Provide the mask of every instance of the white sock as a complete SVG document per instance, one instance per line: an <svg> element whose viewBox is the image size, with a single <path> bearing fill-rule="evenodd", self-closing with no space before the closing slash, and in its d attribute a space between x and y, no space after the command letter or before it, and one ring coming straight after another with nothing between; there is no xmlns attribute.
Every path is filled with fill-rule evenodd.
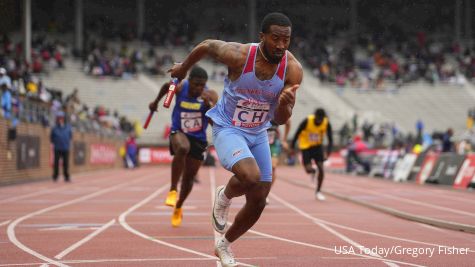
<svg viewBox="0 0 475 267"><path fill-rule="evenodd" d="M229 204L231 201L232 200L228 198L225 194L224 191L226 190L224 189L220 192L219 197L220 202L222 202L226 204Z"/></svg>

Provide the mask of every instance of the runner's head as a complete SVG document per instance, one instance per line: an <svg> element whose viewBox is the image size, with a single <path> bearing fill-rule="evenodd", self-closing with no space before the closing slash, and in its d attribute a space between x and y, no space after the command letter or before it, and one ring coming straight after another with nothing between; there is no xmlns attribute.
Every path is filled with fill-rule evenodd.
<svg viewBox="0 0 475 267"><path fill-rule="evenodd" d="M281 13L276 12L274 13L270 13L265 16L261 24L261 30L260 34L261 46L262 52L267 61L272 64L278 64L281 60L289 46L290 42L292 24L289 18L285 15Z"/></svg>
<svg viewBox="0 0 475 267"><path fill-rule="evenodd" d="M206 84L208 77L207 72L202 68L198 66L196 66L191 69L188 79L189 81L189 96L192 97L199 97L202 93L206 85Z"/></svg>
<svg viewBox="0 0 475 267"><path fill-rule="evenodd" d="M326 114L324 110L325 109L319 108L318 107L315 111L315 122L317 125L321 124L326 116Z"/></svg>

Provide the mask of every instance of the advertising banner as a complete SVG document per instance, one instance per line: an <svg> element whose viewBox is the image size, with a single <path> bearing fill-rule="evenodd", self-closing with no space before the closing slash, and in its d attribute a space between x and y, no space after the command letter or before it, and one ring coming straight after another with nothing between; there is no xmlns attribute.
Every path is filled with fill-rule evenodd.
<svg viewBox="0 0 475 267"><path fill-rule="evenodd" d="M429 178L429 177L437 162L437 160L439 156L439 154L432 152L430 152L426 154L426 155L419 171L416 178L416 182L419 184L424 184L427 178Z"/></svg>
<svg viewBox="0 0 475 267"><path fill-rule="evenodd" d="M475 178L475 154L473 154L466 156L466 157L462 164L461 168L460 168L453 184L454 188L462 189L466 189L472 180L473 181Z"/></svg>
<svg viewBox="0 0 475 267"><path fill-rule="evenodd" d="M79 141L75 141L73 144L73 155L74 165L81 166L79 165L84 165L86 161L85 156L86 158L86 144L83 142Z"/></svg>
<svg viewBox="0 0 475 267"><path fill-rule="evenodd" d="M16 165L18 170L27 169L32 169L39 168L40 158L40 139L38 136L22 135L18 135L16 142L16 150L17 158Z"/></svg>
<svg viewBox="0 0 475 267"><path fill-rule="evenodd" d="M426 183L442 184L449 185L453 185L453 183L458 171L464 160L465 156L452 153L442 153L439 157L437 162L429 178L427 178Z"/></svg>
<svg viewBox="0 0 475 267"><path fill-rule="evenodd" d="M406 154L403 158L399 159L395 166L393 178L394 181L399 182L407 181L411 172L412 169L416 161L418 155L414 154L410 153L411 154Z"/></svg>
<svg viewBox="0 0 475 267"><path fill-rule="evenodd" d="M91 144L90 147L90 163L93 164L111 164L115 163L118 152L115 146L114 145L102 144Z"/></svg>

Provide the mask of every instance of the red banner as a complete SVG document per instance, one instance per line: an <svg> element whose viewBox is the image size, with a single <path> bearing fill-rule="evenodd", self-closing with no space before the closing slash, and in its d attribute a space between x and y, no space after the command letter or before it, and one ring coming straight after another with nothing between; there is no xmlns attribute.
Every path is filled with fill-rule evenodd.
<svg viewBox="0 0 475 267"><path fill-rule="evenodd" d="M173 157L170 153L168 147L142 147L139 151L139 161L140 163L149 164L161 164L165 163L167 164L172 162ZM218 159L216 151L214 147L209 148L210 154L214 156L216 160Z"/></svg>
<svg viewBox="0 0 475 267"><path fill-rule="evenodd" d="M337 152L332 152L328 158L324 163L325 168L336 169L345 169L346 165L345 158L339 151Z"/></svg>
<svg viewBox="0 0 475 267"><path fill-rule="evenodd" d="M440 155L432 152L429 152L426 156L419 172L416 178L416 182L419 184L424 184L426 180L430 175L437 162L437 160L439 156Z"/></svg>
<svg viewBox="0 0 475 267"><path fill-rule="evenodd" d="M114 145L100 144L91 144L90 147L90 163L93 164L111 164L115 163L118 151Z"/></svg>
<svg viewBox="0 0 475 267"><path fill-rule="evenodd" d="M173 158L174 157L170 155L169 149L164 147L161 147L157 148L140 148L139 153L139 162L148 164L149 163L171 163Z"/></svg>
<svg viewBox="0 0 475 267"><path fill-rule="evenodd" d="M465 189L467 188L471 181L475 180L475 154L471 154L473 155L468 155L464 161L455 179L454 184L454 188Z"/></svg>

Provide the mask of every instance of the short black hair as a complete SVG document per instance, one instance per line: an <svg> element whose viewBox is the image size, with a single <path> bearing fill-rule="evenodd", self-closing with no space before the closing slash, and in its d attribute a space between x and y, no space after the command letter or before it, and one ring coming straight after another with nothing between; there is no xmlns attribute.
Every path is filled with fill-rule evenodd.
<svg viewBox="0 0 475 267"><path fill-rule="evenodd" d="M196 67L193 67L189 75L189 79L198 78L202 78L207 80L208 78L208 76L206 70L198 66L194 66Z"/></svg>
<svg viewBox="0 0 475 267"><path fill-rule="evenodd" d="M315 116L318 118L322 118L326 117L326 114L325 110L321 108L317 108L315 111Z"/></svg>
<svg viewBox="0 0 475 267"><path fill-rule="evenodd" d="M287 27L292 27L292 24L289 18L285 15L281 13L277 12L273 12L266 15L262 21L261 26L261 32L264 33L268 33L271 25L274 25Z"/></svg>

